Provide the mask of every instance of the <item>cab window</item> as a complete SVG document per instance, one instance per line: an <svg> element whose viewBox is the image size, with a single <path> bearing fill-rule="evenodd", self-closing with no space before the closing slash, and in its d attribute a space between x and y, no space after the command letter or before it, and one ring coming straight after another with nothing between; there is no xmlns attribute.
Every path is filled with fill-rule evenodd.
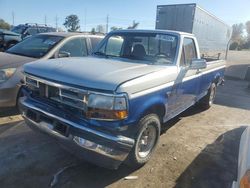
<svg viewBox="0 0 250 188"><path fill-rule="evenodd" d="M66 52L70 54L70 57L80 57L87 56L88 52L87 54L86 40L83 38L75 38L71 40L66 42L61 48L60 47L59 53L62 52Z"/></svg>
<svg viewBox="0 0 250 188"><path fill-rule="evenodd" d="M180 63L181 66L189 66L191 64L192 60L197 58L197 54L194 41L192 38L184 38L182 52Z"/></svg>

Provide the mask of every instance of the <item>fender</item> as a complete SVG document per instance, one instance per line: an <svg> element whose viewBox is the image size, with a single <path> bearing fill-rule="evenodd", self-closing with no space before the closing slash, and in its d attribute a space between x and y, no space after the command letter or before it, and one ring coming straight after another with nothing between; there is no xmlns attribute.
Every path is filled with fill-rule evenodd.
<svg viewBox="0 0 250 188"><path fill-rule="evenodd" d="M166 113L167 109L166 105L167 103L167 95L164 95L165 92L161 91L157 91L144 96L139 96L141 97L135 98L130 100L129 121L131 123L136 123L144 116L148 113L152 113L152 112L156 113L161 116L160 119L162 120Z"/></svg>

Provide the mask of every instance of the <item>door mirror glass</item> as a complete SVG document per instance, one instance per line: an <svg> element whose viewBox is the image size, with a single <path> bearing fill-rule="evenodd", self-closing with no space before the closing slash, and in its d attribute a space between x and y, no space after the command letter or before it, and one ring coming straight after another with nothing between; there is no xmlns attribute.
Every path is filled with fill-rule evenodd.
<svg viewBox="0 0 250 188"><path fill-rule="evenodd" d="M190 67L189 65L189 69L193 70L198 69L205 69L207 66L206 60L204 59L193 59L191 62Z"/></svg>
<svg viewBox="0 0 250 188"><path fill-rule="evenodd" d="M64 51L60 51L57 56L57 58L62 58L69 57L72 55L68 52Z"/></svg>

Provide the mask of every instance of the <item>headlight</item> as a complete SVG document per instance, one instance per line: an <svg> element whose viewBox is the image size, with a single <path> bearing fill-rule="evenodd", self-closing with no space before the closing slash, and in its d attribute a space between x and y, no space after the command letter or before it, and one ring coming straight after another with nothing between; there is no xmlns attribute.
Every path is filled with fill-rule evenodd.
<svg viewBox="0 0 250 188"><path fill-rule="evenodd" d="M0 69L0 83L2 83L6 81L15 73L16 69L17 68L9 68L5 69Z"/></svg>
<svg viewBox="0 0 250 188"><path fill-rule="evenodd" d="M97 94L90 94L88 98L88 108L87 117L90 118L106 120L119 120L124 119L126 118L128 114L127 109L127 101L125 96L112 96Z"/></svg>

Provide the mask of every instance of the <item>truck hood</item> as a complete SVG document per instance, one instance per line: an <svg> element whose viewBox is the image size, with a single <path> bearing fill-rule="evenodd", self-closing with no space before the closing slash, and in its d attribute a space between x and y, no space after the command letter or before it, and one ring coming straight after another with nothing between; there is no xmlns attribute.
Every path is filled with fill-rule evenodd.
<svg viewBox="0 0 250 188"><path fill-rule="evenodd" d="M14 36L19 36L20 34L7 30L3 29L0 29L0 36L1 34Z"/></svg>
<svg viewBox="0 0 250 188"><path fill-rule="evenodd" d="M133 61L128 61L113 59L98 58L90 57L84 58L65 58L49 60L39 60L33 63L26 64L24 67L24 71L29 74L50 80L67 84L80 86L81 87L104 90L115 91L117 87L121 84L125 82L145 75L162 69L162 67L153 65L149 65L142 62L140 63Z"/></svg>
<svg viewBox="0 0 250 188"><path fill-rule="evenodd" d="M7 53L3 52L0 52L0 68L16 68L23 65L24 64L28 62L30 62L36 60L35 58L34 58L23 56L12 54Z"/></svg>

